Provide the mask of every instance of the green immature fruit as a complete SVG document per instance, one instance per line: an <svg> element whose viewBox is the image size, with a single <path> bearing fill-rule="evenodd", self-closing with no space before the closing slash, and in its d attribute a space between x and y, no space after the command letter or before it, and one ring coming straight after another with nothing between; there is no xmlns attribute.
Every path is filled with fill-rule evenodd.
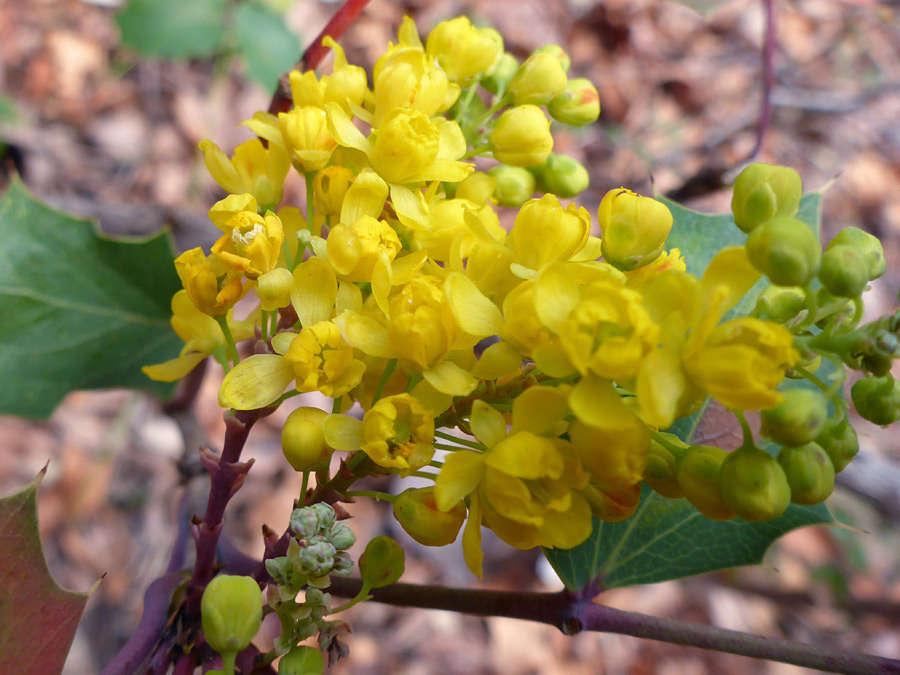
<svg viewBox="0 0 900 675"><path fill-rule="evenodd" d="M296 471L308 471L320 466L328 461L333 451L326 443L322 425L328 413L317 408L307 407L301 407L291 412L285 422L281 435L283 455Z"/></svg>
<svg viewBox="0 0 900 675"><path fill-rule="evenodd" d="M813 443L808 443L798 447L785 447L779 452L777 460L786 474L791 493L791 502L802 505L813 505L823 502L834 490L835 470L829 457L820 445Z"/></svg>
<svg viewBox="0 0 900 675"><path fill-rule="evenodd" d="M840 420L829 419L821 434L814 440L828 455L832 463L835 472L839 473L846 467L859 452L859 441L856 432L845 418Z"/></svg>
<svg viewBox="0 0 900 675"><path fill-rule="evenodd" d="M359 571L364 583L368 584L370 588L378 588L395 583L402 576L405 566L405 555L403 550L396 541L386 536L378 536L370 541L358 562Z"/></svg>
<svg viewBox="0 0 900 675"><path fill-rule="evenodd" d="M544 163L532 169L537 181L537 186L540 191L557 195L562 198L569 198L574 197L589 187L589 175L587 169L576 160L568 156L552 154Z"/></svg>
<svg viewBox="0 0 900 675"><path fill-rule="evenodd" d="M797 212L802 193L802 186L799 174L791 168L755 163L746 167L739 175L735 182L731 206L736 225L748 234L761 224L774 218L782 216L792 216Z"/></svg>
<svg viewBox="0 0 900 675"><path fill-rule="evenodd" d="M900 389L896 380L888 374L884 377L871 377L863 378L856 382L851 389L851 397L855 408L862 417L872 423L885 426L893 423L900 419Z"/></svg>
<svg viewBox="0 0 900 675"><path fill-rule="evenodd" d="M814 278L819 268L821 257L821 248L817 237L807 225L801 221L790 217L778 217L758 225L749 235L746 244L747 253L752 264L767 276L772 283L782 286L804 286Z"/></svg>
<svg viewBox="0 0 900 675"><path fill-rule="evenodd" d="M798 316L805 306L805 292L800 288L769 285L760 295L757 301L755 311L759 318L774 321L780 323L785 323Z"/></svg>
<svg viewBox="0 0 900 675"><path fill-rule="evenodd" d="M656 492L666 497L674 499L684 497L684 493L677 480L677 468L678 458L670 448L659 443L655 439L651 439L643 476L643 481ZM687 450L688 446L675 436L671 434L663 433L671 445L682 449L682 453Z"/></svg>
<svg viewBox="0 0 900 675"><path fill-rule="evenodd" d="M883 275L886 270L886 263L882 244L878 238L855 227L848 227L843 229L829 242L827 249L836 246L849 246L863 255L866 259L868 266L868 275L870 280L876 279Z"/></svg>
<svg viewBox="0 0 900 675"><path fill-rule="evenodd" d="M220 653L236 653L246 648L259 630L262 618L261 592L257 583L252 577L244 576L220 575L208 583L201 600L201 620L205 638L210 647Z"/></svg>
<svg viewBox="0 0 900 675"><path fill-rule="evenodd" d="M548 110L552 118L562 123L577 127L585 126L594 122L598 119L600 112L600 104L599 95L595 86L588 80L584 78L576 78L568 81L564 90L548 103Z"/></svg>
<svg viewBox="0 0 900 675"><path fill-rule="evenodd" d="M533 197L536 187L536 182L533 174L528 170L524 168L505 165L501 165L491 168L487 174L496 180L493 195L499 205L516 208L522 205Z"/></svg>
<svg viewBox="0 0 900 675"><path fill-rule="evenodd" d="M444 546L454 542L465 519L467 511L463 501L459 502L447 512L440 511L437 506L434 494L434 486L422 489L410 488L398 495L393 505L393 515L404 530L416 541L426 546Z"/></svg>
<svg viewBox="0 0 900 675"><path fill-rule="evenodd" d="M761 434L780 444L796 446L810 442L818 436L824 428L827 417L827 401L820 392L809 389L790 389L783 392L783 400L773 408L761 412Z"/></svg>
<svg viewBox="0 0 900 675"><path fill-rule="evenodd" d="M750 522L759 522L774 519L783 514L791 500L791 491L785 472L775 459L767 453L757 448L740 448L728 454L722 465L719 477L719 487L724 500L739 517Z"/></svg>
<svg viewBox="0 0 900 675"><path fill-rule="evenodd" d="M678 461L676 472L677 483L688 500L705 516L713 520L723 521L733 519L736 514L723 499L719 487L719 472L728 453L723 449L713 446L691 446Z"/></svg>
<svg viewBox="0 0 900 675"><path fill-rule="evenodd" d="M863 253L848 245L828 246L823 255L818 277L825 288L833 295L839 297L856 297L861 294L869 280L869 265Z"/></svg>

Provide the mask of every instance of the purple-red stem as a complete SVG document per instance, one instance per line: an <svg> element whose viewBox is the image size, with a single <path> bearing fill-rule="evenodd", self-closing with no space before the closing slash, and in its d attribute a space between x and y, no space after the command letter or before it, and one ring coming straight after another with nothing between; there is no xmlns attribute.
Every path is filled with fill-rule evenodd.
<svg viewBox="0 0 900 675"><path fill-rule="evenodd" d="M360 14L370 0L346 0L321 32L308 46L296 67L297 69L314 70L321 62L328 53L329 48L322 46L323 37L330 36L337 41ZM287 111L292 104L289 83L286 76L282 76L278 86L269 106L269 113L274 114Z"/></svg>
<svg viewBox="0 0 900 675"><path fill-rule="evenodd" d="M772 119L773 109L771 94L775 82L774 63L774 55L776 44L776 21L774 0L762 0L765 13L765 31L762 52L762 69L763 91L756 143L748 158L753 159L761 152L766 134Z"/></svg>

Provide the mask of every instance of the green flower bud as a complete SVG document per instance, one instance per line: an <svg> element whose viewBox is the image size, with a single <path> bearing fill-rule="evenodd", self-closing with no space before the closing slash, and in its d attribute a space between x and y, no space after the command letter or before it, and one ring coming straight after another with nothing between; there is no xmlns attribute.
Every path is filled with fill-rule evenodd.
<svg viewBox="0 0 900 675"><path fill-rule="evenodd" d="M563 71L567 73L570 67L571 63L570 57L563 47L557 44L548 44L540 47L533 52L535 54L549 54L559 61Z"/></svg>
<svg viewBox="0 0 900 675"><path fill-rule="evenodd" d="M334 561L334 565L331 573L340 576L349 576L353 572L355 565L351 556L345 551L339 551L336 555Z"/></svg>
<svg viewBox="0 0 900 675"><path fill-rule="evenodd" d="M723 521L735 518L735 513L723 499L719 489L719 473L723 462L728 454L725 450L714 446L691 446L678 461L676 472L677 481L685 496L704 516L713 520Z"/></svg>
<svg viewBox="0 0 900 675"><path fill-rule="evenodd" d="M295 646L280 660L278 670L279 675L321 675L324 673L325 665L324 657L318 649L308 646Z"/></svg>
<svg viewBox="0 0 900 675"><path fill-rule="evenodd" d="M208 584L201 599L201 618L205 639L212 649L220 653L236 653L246 648L259 630L262 619L261 591L257 583L251 576L218 575Z"/></svg>
<svg viewBox="0 0 900 675"><path fill-rule="evenodd" d="M281 557L267 559L265 562L266 571L276 584L282 586L290 586L293 573L293 566L290 560L286 555Z"/></svg>
<svg viewBox="0 0 900 675"><path fill-rule="evenodd" d="M496 180L493 195L500 206L519 207L533 197L535 189L535 179L531 172L524 168L505 165L501 165L491 168L487 173Z"/></svg>
<svg viewBox="0 0 900 675"><path fill-rule="evenodd" d="M541 109L533 105L522 105L508 109L500 116L494 129L490 135L490 139L493 155L500 163L521 167L535 166L547 159L553 149L553 140L550 130L550 123Z"/></svg>
<svg viewBox="0 0 900 675"><path fill-rule="evenodd" d="M861 294L869 280L869 264L863 254L856 249L848 245L829 246L823 254L818 277L822 284L832 295L840 297L856 297Z"/></svg>
<svg viewBox="0 0 900 675"><path fill-rule="evenodd" d="M762 319L774 321L778 323L785 323L796 317L803 310L805 303L805 291L801 288L769 285L760 295L757 301L755 312Z"/></svg>
<svg viewBox="0 0 900 675"><path fill-rule="evenodd" d="M666 497L674 499L684 497L684 493L677 481L677 467L678 457L667 447L662 445L652 438L643 475L643 481L656 492ZM673 434L662 433L671 444L685 450L690 447Z"/></svg>
<svg viewBox="0 0 900 675"><path fill-rule="evenodd" d="M304 539L314 536L319 532L320 526L317 512L310 507L296 508L292 513L290 520L290 525L293 532L299 537Z"/></svg>
<svg viewBox="0 0 900 675"><path fill-rule="evenodd" d="M532 169L537 179L538 189L543 192L554 194L561 198L572 198L588 188L590 179L586 168L576 160L566 155L551 154L549 158L542 164Z"/></svg>
<svg viewBox="0 0 900 675"><path fill-rule="evenodd" d="M797 447L783 447L779 453L777 460L785 472L791 491L791 502L802 505L813 505L823 502L834 490L835 470L830 459L821 446L815 443L808 443Z"/></svg>
<svg viewBox="0 0 900 675"><path fill-rule="evenodd" d="M399 494L393 504L393 515L404 530L416 541L427 546L444 546L454 542L466 517L467 511L465 505L462 501L456 503L450 511L444 512L438 509L434 494L434 486L420 489L410 488Z"/></svg>
<svg viewBox="0 0 900 675"><path fill-rule="evenodd" d="M323 533L331 530L336 521L336 515L333 507L326 503L316 503L310 507L315 513L319 523L319 532Z"/></svg>
<svg viewBox="0 0 900 675"><path fill-rule="evenodd" d="M840 419L829 419L821 434L814 440L828 455L836 472L841 472L859 452L859 444L857 433L845 418Z"/></svg>
<svg viewBox="0 0 900 675"><path fill-rule="evenodd" d="M285 421L281 436L282 448L285 457L293 468L299 472L313 470L329 461L333 450L326 444L322 423L328 415L325 411L312 407L301 407L291 412Z"/></svg>
<svg viewBox="0 0 900 675"><path fill-rule="evenodd" d="M791 500L791 490L784 471L774 458L759 448L738 448L729 454L722 464L719 479L719 487L723 498L730 508L741 518L750 522L758 522L774 519L783 514Z"/></svg>
<svg viewBox="0 0 900 675"><path fill-rule="evenodd" d="M777 217L758 226L750 233L746 242L747 253L752 264L767 276L772 283L782 286L805 286L818 272L821 256L821 249L818 239L811 229L803 222L789 217Z"/></svg>
<svg viewBox="0 0 900 675"><path fill-rule="evenodd" d="M527 104L538 105L545 105L563 91L567 83L566 74L558 58L550 54L536 52L531 55L518 69L509 81L507 91L512 95L514 104L518 106Z"/></svg>
<svg viewBox="0 0 900 675"><path fill-rule="evenodd" d="M393 584L402 576L405 565L405 553L396 541L386 536L378 536L371 540L368 544L358 563L361 577L371 588L377 588Z"/></svg>
<svg viewBox="0 0 900 675"><path fill-rule="evenodd" d="M348 549L356 542L356 537L354 533L349 527L342 523L335 523L332 527L328 535L328 539L333 546L339 551L343 551Z"/></svg>
<svg viewBox="0 0 900 675"><path fill-rule="evenodd" d="M761 411L761 434L782 445L800 446L816 438L824 428L827 417L827 402L821 392L804 388L783 390L783 400L774 407Z"/></svg>
<svg viewBox="0 0 900 675"><path fill-rule="evenodd" d="M336 551L334 546L330 543L323 540L319 540L308 544L299 551L299 559L304 572L309 575L315 577L321 577L328 574L333 567Z"/></svg>
<svg viewBox="0 0 900 675"><path fill-rule="evenodd" d="M510 53L504 52L487 72L486 76L481 81L482 86L488 91L497 95L500 91L505 91L509 81L519 68L518 60Z"/></svg>
<svg viewBox="0 0 900 675"><path fill-rule="evenodd" d="M799 174L789 167L778 166L755 163L743 169L735 181L731 206L735 222L740 229L748 234L761 224L776 217L792 216L797 212L802 193L802 186Z"/></svg>
<svg viewBox="0 0 900 675"><path fill-rule="evenodd" d="M863 378L856 382L851 389L851 396L854 406L861 417L875 424L885 426L893 423L900 419L900 387L895 379L889 375L882 377L869 377Z"/></svg>
<svg viewBox="0 0 900 675"><path fill-rule="evenodd" d="M867 259L869 279L874 280L883 275L886 270L886 264L882 244L878 238L873 235L855 227L845 227L829 242L828 247L845 245L850 246L862 254Z"/></svg>
<svg viewBox="0 0 900 675"><path fill-rule="evenodd" d="M588 80L584 78L575 78L567 82L565 89L548 104L548 110L552 118L562 123L577 127L585 126L594 122L598 119L601 107L596 87Z"/></svg>

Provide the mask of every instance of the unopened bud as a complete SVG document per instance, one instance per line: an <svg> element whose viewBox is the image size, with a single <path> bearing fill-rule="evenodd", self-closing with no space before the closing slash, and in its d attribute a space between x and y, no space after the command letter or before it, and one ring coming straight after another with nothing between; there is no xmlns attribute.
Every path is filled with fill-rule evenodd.
<svg viewBox="0 0 900 675"><path fill-rule="evenodd" d="M841 245L833 246L829 245L823 255L818 277L824 287L833 295L839 297L856 297L861 294L869 280L869 265L864 255L854 248L848 245Z"/></svg>
<svg viewBox="0 0 900 675"><path fill-rule="evenodd" d="M309 544L299 550L299 558L304 572L310 576L315 577L321 577L328 574L331 570L334 564L334 559L336 552L335 548L331 543L321 540Z"/></svg>
<svg viewBox="0 0 900 675"><path fill-rule="evenodd" d="M220 653L236 653L246 648L259 630L262 618L262 609L260 588L255 580L248 576L219 575L208 584L201 599L201 618L205 639L212 649Z"/></svg>
<svg viewBox="0 0 900 675"><path fill-rule="evenodd" d="M519 207L534 196L535 186L535 179L531 172L521 167L505 165L500 165L490 169L488 174L496 180L493 195L499 205L509 207Z"/></svg>
<svg viewBox="0 0 900 675"><path fill-rule="evenodd" d="M653 438L651 441L644 471L643 480L654 491L666 497L673 499L684 497L684 493L677 481L677 464L678 458L669 447L661 444ZM662 433L671 445L682 449L682 453L690 447L673 434Z"/></svg>
<svg viewBox="0 0 900 675"><path fill-rule="evenodd" d="M784 471L777 461L769 454L757 448L740 448L729 453L722 465L719 477L719 487L723 498L731 509L741 518L750 522L758 522L774 519L783 514L791 501L791 491Z"/></svg>
<svg viewBox="0 0 900 675"><path fill-rule="evenodd" d="M349 527L342 523L335 523L331 528L328 535L328 539L337 551L344 551L350 548L356 542L356 536Z"/></svg>
<svg viewBox="0 0 900 675"><path fill-rule="evenodd" d="M326 443L323 428L323 421L329 414L320 409L311 407L301 407L291 412L285 421L281 436L282 448L285 457L294 469L299 472L312 470L328 461L333 451Z"/></svg>
<svg viewBox="0 0 900 675"><path fill-rule="evenodd" d="M797 388L784 391L782 401L774 407L761 411L761 434L782 445L798 446L809 442L816 438L824 428L827 417L827 402L821 392L804 388Z"/></svg>
<svg viewBox="0 0 900 675"><path fill-rule="evenodd" d="M519 68L508 83L508 92L512 95L515 106L519 106L527 104L538 105L545 105L563 91L567 82L566 74L559 60L551 54L535 52L531 55Z"/></svg>
<svg viewBox="0 0 900 675"><path fill-rule="evenodd" d="M568 72L571 64L570 57L563 47L557 44L547 44L536 49L533 53L549 54L558 60L564 72Z"/></svg>
<svg viewBox="0 0 900 675"><path fill-rule="evenodd" d="M634 515L640 502L641 490L640 483L623 486L608 486L595 483L590 483L578 491L587 501L594 516L605 522L620 522L629 518Z"/></svg>
<svg viewBox="0 0 900 675"><path fill-rule="evenodd" d="M735 182L731 206L736 225L745 232L749 233L761 224L776 217L785 216L792 216L797 212L802 193L802 186L799 174L791 168L758 163L754 163L742 170Z"/></svg>
<svg viewBox="0 0 900 675"><path fill-rule="evenodd" d="M886 263L882 243L877 237L856 227L845 227L829 243L827 247L846 245L852 247L864 256L868 264L868 272L870 281L876 279L883 275L886 270Z"/></svg>
<svg viewBox="0 0 900 675"><path fill-rule="evenodd" d="M673 224L673 216L665 204L649 197L642 196L623 188L608 191L599 205L598 218L602 237L601 244L604 261L626 271L639 268L655 260L662 250Z"/></svg>
<svg viewBox="0 0 900 675"><path fill-rule="evenodd" d="M749 235L746 244L747 254L752 264L767 276L772 283L782 286L805 286L818 272L821 256L821 249L818 239L811 229L802 221L789 217L778 217L758 225Z"/></svg>
<svg viewBox="0 0 900 675"><path fill-rule="evenodd" d="M551 154L549 158L542 164L532 169L537 179L537 186L540 191L554 194L562 198L570 198L574 197L589 187L590 178L587 169L578 161L566 155Z"/></svg>
<svg viewBox="0 0 900 675"><path fill-rule="evenodd" d="M816 438L816 442L828 455L836 472L841 472L859 452L859 441L856 432L847 420L848 419L829 419L821 434Z"/></svg>
<svg viewBox="0 0 900 675"><path fill-rule="evenodd" d="M584 78L576 78L568 81L564 90L553 99L548 105L548 110L552 118L562 123L577 127L585 126L594 122L599 118L601 108L598 91L593 83Z"/></svg>
<svg viewBox="0 0 900 675"><path fill-rule="evenodd" d="M764 289L758 298L755 310L758 316L762 319L774 321L778 323L785 323L798 316L805 306L805 293L803 289L798 287L787 287L771 285Z"/></svg>
<svg viewBox="0 0 900 675"><path fill-rule="evenodd" d="M813 505L823 502L834 490L835 470L829 457L817 443L808 443L797 447L783 447L779 453L777 460L784 470L791 490L791 502L802 505Z"/></svg>
<svg viewBox="0 0 900 675"><path fill-rule="evenodd" d="M541 109L534 105L519 105L505 111L499 118L490 138L494 157L501 163L521 167L535 166L546 160L553 148L553 140L550 130L550 123Z"/></svg>
<svg viewBox="0 0 900 675"><path fill-rule="evenodd" d="M487 72L481 83L486 90L494 94L504 91L513 75L518 71L519 64L516 58L508 52L504 52Z"/></svg>
<svg viewBox="0 0 900 675"><path fill-rule="evenodd" d="M445 512L438 509L434 494L434 486L420 489L410 488L398 495L393 505L393 515L407 533L416 541L426 546L444 546L454 542L465 519L467 511L465 505L462 501L456 503L449 511Z"/></svg>
<svg viewBox="0 0 900 675"><path fill-rule="evenodd" d="M722 464L728 454L725 450L714 446L691 446L679 460L677 467L677 481L685 496L700 513L713 520L723 521L735 518L735 513L723 499L719 489L719 475Z"/></svg>
<svg viewBox="0 0 900 675"><path fill-rule="evenodd" d="M883 377L869 377L863 378L856 382L851 389L851 396L854 406L861 417L875 424L885 426L893 423L900 419L900 388L897 381L890 374Z"/></svg>

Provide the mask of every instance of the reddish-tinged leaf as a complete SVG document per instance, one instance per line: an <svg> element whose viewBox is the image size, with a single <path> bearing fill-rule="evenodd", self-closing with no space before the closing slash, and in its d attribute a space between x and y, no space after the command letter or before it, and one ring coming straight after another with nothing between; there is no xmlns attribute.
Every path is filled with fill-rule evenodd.
<svg viewBox="0 0 900 675"><path fill-rule="evenodd" d="M52 577L45 563L38 532L36 498L37 489L44 470L25 489L0 500L0 671L12 673L38 673L48 675L61 672L89 594L69 591L59 586Z"/></svg>

